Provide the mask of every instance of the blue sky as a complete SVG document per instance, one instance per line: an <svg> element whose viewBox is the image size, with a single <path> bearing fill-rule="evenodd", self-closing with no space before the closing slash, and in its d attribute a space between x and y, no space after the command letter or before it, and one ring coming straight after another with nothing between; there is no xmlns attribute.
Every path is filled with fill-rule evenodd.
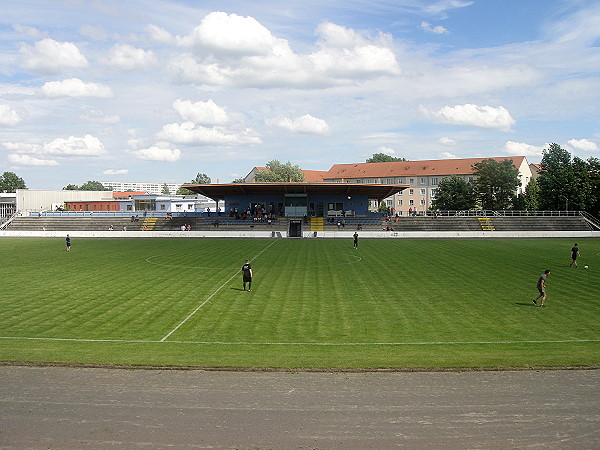
<svg viewBox="0 0 600 450"><path fill-rule="evenodd" d="M600 2L581 0L307 0L300 2L222 0L218 1L148 0L3 0L0 18L0 170L17 172L31 189L57 189L89 180L116 181L185 182L204 172L215 182L228 183L273 159L296 164L304 169L327 170L332 164L362 162L376 152L413 160L521 155L537 163L548 143L556 142L580 158L600 157Z"/></svg>

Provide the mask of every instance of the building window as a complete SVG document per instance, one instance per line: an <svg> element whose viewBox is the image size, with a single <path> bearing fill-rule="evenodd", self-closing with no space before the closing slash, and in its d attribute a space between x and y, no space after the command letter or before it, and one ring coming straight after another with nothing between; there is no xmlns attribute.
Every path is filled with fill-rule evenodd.
<svg viewBox="0 0 600 450"><path fill-rule="evenodd" d="M394 180L391 178L389 178L386 180L386 184L394 184Z"/></svg>
<svg viewBox="0 0 600 450"><path fill-rule="evenodd" d="M420 194L421 196L425 196L426 194L426 189L420 189Z"/></svg>
<svg viewBox="0 0 600 450"><path fill-rule="evenodd" d="M436 197L437 193L437 189L432 189L431 192L431 197L434 198Z"/></svg>
<svg viewBox="0 0 600 450"><path fill-rule="evenodd" d="M420 179L420 184L423 184L421 185L425 184L425 179L426 178L422 177Z"/></svg>
<svg viewBox="0 0 600 450"><path fill-rule="evenodd" d="M409 189L409 195L414 195L414 189Z"/></svg>
<svg viewBox="0 0 600 450"><path fill-rule="evenodd" d="M362 183L362 180L361 179L357 179L356 182L357 183Z"/></svg>
<svg viewBox="0 0 600 450"><path fill-rule="evenodd" d="M414 184L414 178L409 178L409 184L412 185Z"/></svg>
<svg viewBox="0 0 600 450"><path fill-rule="evenodd" d="M410 199L412 200L409 200L409 206L414 206L414 200Z"/></svg>
<svg viewBox="0 0 600 450"><path fill-rule="evenodd" d="M164 210L163 211L166 209L166 205L162 204L160 206L160 210Z"/></svg>
<svg viewBox="0 0 600 450"><path fill-rule="evenodd" d="M437 186L438 184L438 178L436 177L432 177L431 180L431 185Z"/></svg>
<svg viewBox="0 0 600 450"><path fill-rule="evenodd" d="M420 205L423 206L425 205L425 200L423 199L420 200Z"/></svg>
<svg viewBox="0 0 600 450"><path fill-rule="evenodd" d="M404 184L405 181L404 178L399 178L398 181L398 183L403 184Z"/></svg>
<svg viewBox="0 0 600 450"><path fill-rule="evenodd" d="M403 202L402 200L398 200L398 206L402 206Z"/></svg>
<svg viewBox="0 0 600 450"><path fill-rule="evenodd" d="M393 200L386 200L386 206L389 208L393 207Z"/></svg>
<svg viewBox="0 0 600 450"><path fill-rule="evenodd" d="M398 193L397 195L403 195L404 191L403 190L399 192Z"/></svg>

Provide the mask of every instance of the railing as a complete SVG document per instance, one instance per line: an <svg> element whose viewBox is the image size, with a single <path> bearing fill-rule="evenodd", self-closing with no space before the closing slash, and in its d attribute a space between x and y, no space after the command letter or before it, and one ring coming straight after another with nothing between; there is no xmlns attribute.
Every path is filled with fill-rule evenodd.
<svg viewBox="0 0 600 450"><path fill-rule="evenodd" d="M600 221L599 221L593 216L587 212L585 211L581 211L581 215L590 225L598 230L600 230Z"/></svg>
<svg viewBox="0 0 600 450"><path fill-rule="evenodd" d="M144 213L143 211L132 212L114 211L49 211L41 213L41 217L126 217L137 216L141 218L147 217L152 218L162 218L166 217L166 212L154 211L148 211ZM207 212L171 212L172 217L207 217ZM36 217L40 216L40 212L31 212L27 215L31 217ZM217 212L211 212L211 217L217 217ZM226 215L222 212L221 212L221 218Z"/></svg>
<svg viewBox="0 0 600 450"><path fill-rule="evenodd" d="M417 214L417 215L434 216L441 216L454 217L458 216L471 217L491 217L498 216L521 217L535 216L554 217L575 217L586 214L594 219L586 211L546 211L540 210L536 211L526 210L502 210L498 211L492 210L449 210L433 211L429 210Z"/></svg>
<svg viewBox="0 0 600 450"><path fill-rule="evenodd" d="M5 229L14 219L17 215L16 213L15 213L10 216L1 218L2 222L1 224L0 222L0 230Z"/></svg>

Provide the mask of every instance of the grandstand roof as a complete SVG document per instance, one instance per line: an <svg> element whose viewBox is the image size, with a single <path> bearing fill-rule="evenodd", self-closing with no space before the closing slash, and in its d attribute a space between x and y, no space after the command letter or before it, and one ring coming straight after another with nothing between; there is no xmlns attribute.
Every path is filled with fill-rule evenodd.
<svg viewBox="0 0 600 450"><path fill-rule="evenodd" d="M245 183L221 184L183 185L182 187L215 200L222 200L225 196L236 195L264 195L293 194L354 195L366 195L370 198L376 199L380 201L408 187L407 185L370 184L350 183L329 183L317 182L315 183Z"/></svg>
<svg viewBox="0 0 600 450"><path fill-rule="evenodd" d="M442 176L453 175L464 175L473 173L473 164L480 162L486 159L492 159L500 162L507 159L512 160L514 165L518 168L523 162L525 156L516 156L512 157L478 158L413 161L386 162L374 163L334 164L323 177L325 181L334 179L355 178L378 178L412 176L425 176L438 175Z"/></svg>

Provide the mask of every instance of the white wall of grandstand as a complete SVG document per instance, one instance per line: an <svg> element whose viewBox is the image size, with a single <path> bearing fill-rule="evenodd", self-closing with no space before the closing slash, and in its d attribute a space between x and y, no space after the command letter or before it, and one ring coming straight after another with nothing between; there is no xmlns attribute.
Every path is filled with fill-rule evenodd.
<svg viewBox="0 0 600 450"><path fill-rule="evenodd" d="M150 194L155 194L159 195L164 193L162 191L165 183L136 182L124 182L104 181L100 181L101 184L107 188L111 188L114 192L131 192L135 191L140 192L146 192ZM176 194L177 190L181 187L181 184L172 184L166 183L170 194Z"/></svg>

